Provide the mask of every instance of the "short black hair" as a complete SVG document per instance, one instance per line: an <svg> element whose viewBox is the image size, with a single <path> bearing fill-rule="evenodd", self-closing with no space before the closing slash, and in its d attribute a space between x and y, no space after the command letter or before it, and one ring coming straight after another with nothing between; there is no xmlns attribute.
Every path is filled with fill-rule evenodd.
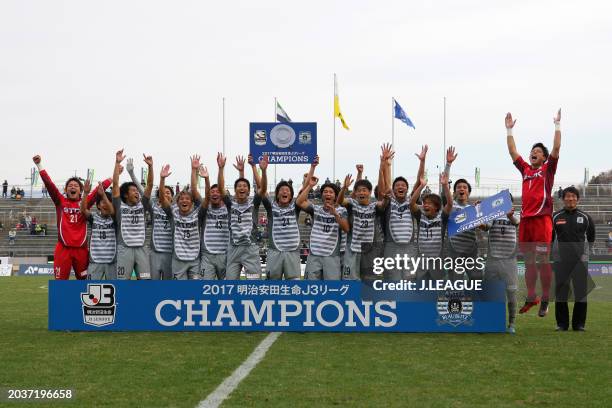
<svg viewBox="0 0 612 408"><path fill-rule="evenodd" d="M249 189L251 188L251 186L249 180L243 177L239 177L241 178L236 179L234 185L234 191L236 188L238 183L241 182L241 181L246 183Z"/></svg>
<svg viewBox="0 0 612 408"><path fill-rule="evenodd" d="M422 202L429 201L435 206L436 206L439 211L442 206L442 201L439 195L432 193L428 194L423 197L422 198Z"/></svg>
<svg viewBox="0 0 612 408"><path fill-rule="evenodd" d="M539 142L537 143L536 143L532 146L532 150L535 148L541 148L546 159L549 155L549 152L547 148L543 143Z"/></svg>
<svg viewBox="0 0 612 408"><path fill-rule="evenodd" d="M394 188L396 183L400 182L404 182L407 186L408 188L409 184L408 181L403 177L401 176L399 176L395 178L392 184L392 188Z"/></svg>
<svg viewBox="0 0 612 408"><path fill-rule="evenodd" d="M131 186L137 189L138 189L137 185L133 182L124 182L120 187L120 196L121 200L125 202L127 194Z"/></svg>
<svg viewBox="0 0 612 408"><path fill-rule="evenodd" d="M467 185L468 187L468 191L471 195L472 189L472 188L469 182L465 179L461 178L461 179L456 180L453 185L453 192L456 192L457 185L461 183L463 183Z"/></svg>
<svg viewBox="0 0 612 408"><path fill-rule="evenodd" d="M321 186L320 191L321 195L322 194L325 188L331 188L334 192L336 199L338 196L339 192L339 188L336 184L329 182L331 183L325 183Z"/></svg>
<svg viewBox="0 0 612 408"><path fill-rule="evenodd" d="M360 179L362 180L358 180L355 184L354 190L356 190L361 187L365 187L370 191L372 191L372 185L370 181L366 179Z"/></svg>
<svg viewBox="0 0 612 408"><path fill-rule="evenodd" d="M167 185L165 185L164 188L170 192L172 197L174 197L174 189L171 187ZM159 193L160 195L159 187L156 191L156 198L159 198Z"/></svg>
<svg viewBox="0 0 612 408"><path fill-rule="evenodd" d="M65 184L65 189L67 189L68 184L72 181L74 181L78 183L82 192L83 188L83 184L80 178L76 177L72 177L68 179Z"/></svg>
<svg viewBox="0 0 612 408"><path fill-rule="evenodd" d="M564 189L563 190L562 194L562 198L565 198L565 195L568 193L572 193L576 195L577 199L580 199L580 195L579 191L576 187L572 186L571 186Z"/></svg>
<svg viewBox="0 0 612 408"><path fill-rule="evenodd" d="M112 203L112 195L110 192L106 191L104 192L108 200ZM95 202L98 207L103 199L99 196L101 195L96 195L96 200Z"/></svg>
<svg viewBox="0 0 612 408"><path fill-rule="evenodd" d="M195 203L195 198L193 194L189 190L185 189L182 189L177 196L177 203L180 196L187 194L190 197L192 202Z"/></svg>
<svg viewBox="0 0 612 408"><path fill-rule="evenodd" d="M294 195L294 190L292 186L293 185L286 181L282 181L278 183L275 189L275 201L276 199L277 201L279 192L282 187L288 187L290 190L291 195L291 199L293 199Z"/></svg>
<svg viewBox="0 0 612 408"><path fill-rule="evenodd" d="M210 186L210 190L213 190L211 189L215 188L219 189L219 185L215 183L216 184L214 184Z"/></svg>

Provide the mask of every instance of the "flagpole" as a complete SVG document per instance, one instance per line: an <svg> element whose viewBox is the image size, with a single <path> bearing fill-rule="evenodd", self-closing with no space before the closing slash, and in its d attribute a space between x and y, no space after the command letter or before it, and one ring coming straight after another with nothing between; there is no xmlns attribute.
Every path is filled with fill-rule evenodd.
<svg viewBox="0 0 612 408"><path fill-rule="evenodd" d="M226 148L225 129L225 97L223 97L222 100L222 131L223 147L222 151L224 156L226 155Z"/></svg>
<svg viewBox="0 0 612 408"><path fill-rule="evenodd" d="M336 154L335 150L336 146L336 131L335 108L336 86L336 75L334 72L334 93L333 120L333 164L332 179L332 183L335 183L336 177L335 178L336 164Z"/></svg>
<svg viewBox="0 0 612 408"><path fill-rule="evenodd" d="M278 98L274 97L274 122L277 122L277 99ZM274 184L276 187L277 183L277 164L274 164Z"/></svg>
<svg viewBox="0 0 612 408"><path fill-rule="evenodd" d="M394 99L392 96L392 113L391 117L392 123L392 143L391 143L394 150L396 150L394 140ZM394 177L395 161L396 160L393 160L392 165L392 178Z"/></svg>

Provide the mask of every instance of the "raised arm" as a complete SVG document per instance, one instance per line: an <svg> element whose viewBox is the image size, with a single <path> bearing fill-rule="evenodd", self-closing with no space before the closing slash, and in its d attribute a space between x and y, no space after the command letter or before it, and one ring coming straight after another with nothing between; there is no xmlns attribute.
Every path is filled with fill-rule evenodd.
<svg viewBox="0 0 612 408"><path fill-rule="evenodd" d="M424 173L420 178L415 184L416 185L417 185L416 189L414 190L410 198L410 209L411 213L415 213L419 210L417 202L419 197L420 197L422 191L426 185L427 184L427 180L425 178Z"/></svg>
<svg viewBox="0 0 612 408"><path fill-rule="evenodd" d="M218 177L217 181L218 187L220 191L221 196L224 197L226 193L225 186L224 172L224 168L226 163L226 158L220 151L217 156L218 172Z"/></svg>
<svg viewBox="0 0 612 408"><path fill-rule="evenodd" d="M195 200L201 202L202 200L201 196L198 189L198 173L201 165L200 162L200 156L195 154L190 157L191 165L190 186L191 192Z"/></svg>
<svg viewBox="0 0 612 408"><path fill-rule="evenodd" d="M458 153L456 153L455 148L454 146L450 146L447 150L446 155L446 161L444 171L444 173L446 173L447 178L450 178L450 172L452 163L457 159Z"/></svg>
<svg viewBox="0 0 612 408"><path fill-rule="evenodd" d="M355 181L360 181L363 177L363 173L364 167L362 164L358 164L357 163L356 168L357 173ZM356 198L354 189L351 193L351 198Z"/></svg>
<svg viewBox="0 0 612 408"><path fill-rule="evenodd" d="M415 183L414 182L413 189L411 195L415 192L419 185L420 181L424 176L425 172L425 165L426 157L428 149L428 145L427 144L423 146L422 146L420 154L415 153L415 155L419 160L419 166Z"/></svg>
<svg viewBox="0 0 612 408"><path fill-rule="evenodd" d="M148 198L150 199L152 192L154 182L154 178L153 161L152 156L143 154L144 162L147 164L148 168L147 176L147 180L143 195Z"/></svg>
<svg viewBox="0 0 612 408"><path fill-rule="evenodd" d="M258 193L260 197L264 197L267 193L267 169L269 162L269 158L265 154L259 162L259 166L261 170L262 174L261 173L261 178L258 185L259 189ZM253 167L254 178L257 173L258 173L256 167Z"/></svg>
<svg viewBox="0 0 612 408"><path fill-rule="evenodd" d="M210 180L208 171L206 166L200 165L199 170L199 176L205 179L205 196L201 206L204 208L208 208L208 207L210 200Z"/></svg>
<svg viewBox="0 0 612 408"><path fill-rule="evenodd" d="M60 204L62 194L57 188L55 184L52 181L50 177L42 165L42 160L40 155L33 156L33 161L37 167L42 180L52 200L56 204Z"/></svg>
<svg viewBox="0 0 612 408"><path fill-rule="evenodd" d="M513 136L513 128L516 122L515 118L514 121L510 112L508 112L505 118L505 124L507 132L507 144L508 150L513 162L515 162L520 156L516 148L515 142Z"/></svg>
<svg viewBox="0 0 612 408"><path fill-rule="evenodd" d="M98 183L97 191L96 192L102 202L104 202L110 210L110 215L113 216L115 215L115 211L114 207L111 202L106 195L104 183Z"/></svg>
<svg viewBox="0 0 612 408"><path fill-rule="evenodd" d="M170 165L167 164L162 167L160 174L160 178L159 191L160 191L159 198L161 206L166 209L171 207L171 202L167 199L166 194L163 193L165 188L165 180L171 173L170 169Z"/></svg>
<svg viewBox="0 0 612 408"><path fill-rule="evenodd" d="M132 158L128 158L126 164L126 168L131 180L136 186L141 196L144 196L144 190L140 182L136 177L134 173L134 167L133 160Z"/></svg>
<svg viewBox="0 0 612 408"><path fill-rule="evenodd" d="M444 172L440 174L440 183L442 187L442 191L446 200L446 202L443 208L443 212L447 215L451 213L453 206L453 201L448 181L449 181L448 175Z"/></svg>
<svg viewBox="0 0 612 408"><path fill-rule="evenodd" d="M84 192L82 195L80 202L80 210L83 215L88 220L91 214L91 213L88 207L87 198L89 194L91 191L91 183L89 179L87 179L84 184Z"/></svg>
<svg viewBox="0 0 612 408"><path fill-rule="evenodd" d="M350 186L351 185L352 185L354 180L352 179L352 175L348 174L345 178L343 186L338 195L336 202L339 205L345 206L346 204L345 199L346 191L347 193Z"/></svg>
<svg viewBox="0 0 612 408"><path fill-rule="evenodd" d="M253 188L256 193L259 194L261 183L261 178L257 170L257 167L252 155L250 153L247 158L248 164L250 165L252 172L255 185ZM244 170L243 172L241 177L244 177ZM237 164L238 162L238 157L240 157L239 155L237 158ZM242 165L243 169L244 167L244 162ZM234 167L237 168L236 164ZM239 164L238 167L240 166Z"/></svg>
<svg viewBox="0 0 612 408"><path fill-rule="evenodd" d="M245 166L245 160L244 156L239 155L237 156L236 157L236 164L234 164L234 168L239 171L239 178L244 178L245 176L244 168Z"/></svg>
<svg viewBox="0 0 612 408"><path fill-rule="evenodd" d="M308 182L306 186L299 194L296 200L296 205L304 210L309 207L311 203L308 199L308 193L316 186L318 182L318 178L313 175L308 178Z"/></svg>
<svg viewBox="0 0 612 408"><path fill-rule="evenodd" d="M121 163L125 158L124 152L123 154L124 148L116 152L115 165L113 173L113 178L112 195L114 199L120 197L119 175L120 175L123 169Z"/></svg>
<svg viewBox="0 0 612 408"><path fill-rule="evenodd" d="M555 126L555 131L552 152L551 150L550 156L558 160L560 150L561 142L561 132L560 128L561 112L560 108L557 113L556 117L553 118Z"/></svg>

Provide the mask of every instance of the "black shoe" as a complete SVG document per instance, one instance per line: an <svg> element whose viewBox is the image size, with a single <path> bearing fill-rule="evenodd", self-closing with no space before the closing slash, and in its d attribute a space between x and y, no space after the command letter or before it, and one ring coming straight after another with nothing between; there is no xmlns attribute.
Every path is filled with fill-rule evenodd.
<svg viewBox="0 0 612 408"><path fill-rule="evenodd" d="M568 328L567 327L557 326L555 330L556 331L568 331Z"/></svg>
<svg viewBox="0 0 612 408"><path fill-rule="evenodd" d="M548 313L548 308L549 302L547 301L542 301L539 308L538 315L540 317L545 317Z"/></svg>
<svg viewBox="0 0 612 408"><path fill-rule="evenodd" d="M583 326L580 326L573 328L573 331L578 331L583 332L585 331L585 327Z"/></svg>

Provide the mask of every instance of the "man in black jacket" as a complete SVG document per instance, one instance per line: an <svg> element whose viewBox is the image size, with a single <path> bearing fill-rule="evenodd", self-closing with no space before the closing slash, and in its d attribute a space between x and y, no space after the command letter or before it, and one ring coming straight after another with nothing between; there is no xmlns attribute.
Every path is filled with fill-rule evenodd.
<svg viewBox="0 0 612 408"><path fill-rule="evenodd" d="M563 196L564 208L553 214L554 265L556 294L555 313L557 324L557 331L567 331L569 327L569 313L568 304L570 280L573 286L574 300L574 305L572 317L572 329L576 331L584 331L587 311L587 296L590 279L588 273L588 261L595 238L595 225L590 215L577 208L580 197L579 191L574 187L568 187L563 190Z"/></svg>

